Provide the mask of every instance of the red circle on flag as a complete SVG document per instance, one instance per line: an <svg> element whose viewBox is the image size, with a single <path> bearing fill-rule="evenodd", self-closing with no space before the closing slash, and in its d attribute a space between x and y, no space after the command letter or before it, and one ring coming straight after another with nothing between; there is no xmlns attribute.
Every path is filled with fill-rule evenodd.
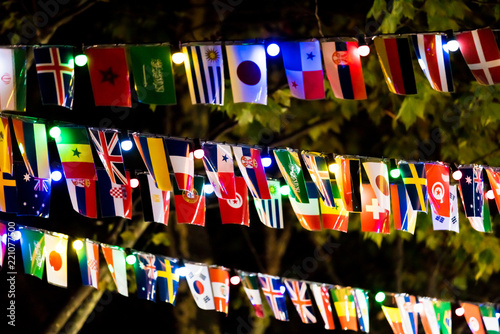
<svg viewBox="0 0 500 334"><path fill-rule="evenodd" d="M389 186L387 181L386 178L381 175L377 175L375 180L376 182L376 184L380 191L386 196L390 195L389 194Z"/></svg>
<svg viewBox="0 0 500 334"><path fill-rule="evenodd" d="M49 262L51 266L56 271L60 270L62 266L62 259L61 255L57 252L53 250L53 251L50 252L49 257Z"/></svg>
<svg viewBox="0 0 500 334"><path fill-rule="evenodd" d="M203 294L204 292L204 287L202 283L199 281L197 280L193 282L193 286L196 293L199 294Z"/></svg>
<svg viewBox="0 0 500 334"><path fill-rule="evenodd" d="M259 66L255 62L251 61L243 61L238 65L237 70L237 75L240 80L244 83L251 86L255 85L260 82L261 76L261 72Z"/></svg>

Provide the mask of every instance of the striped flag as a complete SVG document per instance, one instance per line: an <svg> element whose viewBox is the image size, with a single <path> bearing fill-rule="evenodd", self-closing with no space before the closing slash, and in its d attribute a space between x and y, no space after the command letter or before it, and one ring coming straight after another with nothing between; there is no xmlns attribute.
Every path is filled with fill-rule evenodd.
<svg viewBox="0 0 500 334"><path fill-rule="evenodd" d="M245 292L250 301L256 313L256 317L262 318L264 317L264 313L262 301L259 288L259 284L257 274L243 271L239 270L236 270L241 279L241 282Z"/></svg>
<svg viewBox="0 0 500 334"><path fill-rule="evenodd" d="M112 182L113 183L126 185L128 182L125 173L125 168L120 147L119 134L118 130L102 130L93 128L89 128L89 133L101 161Z"/></svg>
<svg viewBox="0 0 500 334"><path fill-rule="evenodd" d="M240 171L246 182L248 187L254 198L259 199L271 199L271 198L265 172L261 160L260 151L255 148L236 146L232 146L235 158Z"/></svg>
<svg viewBox="0 0 500 334"><path fill-rule="evenodd" d="M457 40L459 44L461 52L470 70L478 82L483 85L492 85L500 83L500 54L493 31L489 28L484 28L465 32L457 33Z"/></svg>
<svg viewBox="0 0 500 334"><path fill-rule="evenodd" d="M321 230L320 209L319 207L318 194L316 187L313 182L306 182L306 187L308 194L308 203L301 203L296 199L294 194L290 191L289 199L293 209L302 227L308 230L313 231L317 231Z"/></svg>
<svg viewBox="0 0 500 334"><path fill-rule="evenodd" d="M89 239L83 239L83 244L82 248L76 250L80 268L82 279L82 285L87 286L91 286L98 289L99 273L99 244Z"/></svg>
<svg viewBox="0 0 500 334"><path fill-rule="evenodd" d="M26 51L24 47L18 47L12 48L0 48L0 110L26 111Z"/></svg>
<svg viewBox="0 0 500 334"><path fill-rule="evenodd" d="M170 208L170 191L165 191L158 189L152 176L148 173L139 175L139 180L143 210L144 220L168 225L168 221Z"/></svg>
<svg viewBox="0 0 500 334"><path fill-rule="evenodd" d="M38 178L49 179L51 174L50 167L45 123L36 123L22 120L17 118L12 119L14 131L18 145L20 151L27 169L30 175Z"/></svg>
<svg viewBox="0 0 500 334"><path fill-rule="evenodd" d="M198 45L182 44L182 51L187 58L184 62L192 104L212 104L223 105L224 101L224 77L223 58L221 45L215 44L202 44Z"/></svg>
<svg viewBox="0 0 500 334"><path fill-rule="evenodd" d="M473 304L469 303L461 303L461 307L465 310L464 315L470 330L474 334L486 334L486 332L481 319L482 319L481 313L478 305Z"/></svg>
<svg viewBox="0 0 500 334"><path fill-rule="evenodd" d="M132 219L132 189L130 185L130 173L127 171L125 172L127 180L127 184L121 184L113 183L109 177L108 173L102 169L97 169L98 179L98 185L100 197L101 209L102 217L121 217L129 219Z"/></svg>
<svg viewBox="0 0 500 334"><path fill-rule="evenodd" d="M403 329L403 328L400 311L397 307L389 307L381 305L382 309L384 314L385 314L386 318L389 323L394 334L399 334L406 333Z"/></svg>
<svg viewBox="0 0 500 334"><path fill-rule="evenodd" d="M150 137L134 133L133 137L140 154L150 174L154 179L158 188L167 191L171 191L172 187L168 167L166 155L166 151L163 138L159 137Z"/></svg>
<svg viewBox="0 0 500 334"><path fill-rule="evenodd" d="M227 316L228 312L228 306L230 289L229 280L229 269L221 266L209 266L209 273L216 311L225 313Z"/></svg>
<svg viewBox="0 0 500 334"><path fill-rule="evenodd" d="M308 203L308 196L304 177L298 153L292 149L289 148L285 149L276 149L273 151L279 168L282 175L297 200L301 203Z"/></svg>
<svg viewBox="0 0 500 334"><path fill-rule="evenodd" d="M268 180L269 190L271 196L270 200L254 198L254 204L258 214L259 218L263 224L271 228L277 228L281 229L284 228L284 223L282 207L282 199L280 191L280 182L277 180Z"/></svg>
<svg viewBox="0 0 500 334"><path fill-rule="evenodd" d="M369 333L370 326L369 325L369 306L368 308L369 301L368 292L357 288L353 288L353 294L355 302L356 309L360 330L364 332Z"/></svg>
<svg viewBox="0 0 500 334"><path fill-rule="evenodd" d="M97 206L95 181L87 179L66 179L67 186L73 209L80 214L89 218L97 218Z"/></svg>
<svg viewBox="0 0 500 334"><path fill-rule="evenodd" d="M335 180L332 180L331 184L334 200L334 207L329 207L325 205L324 201L320 198L320 209L322 221L322 227L325 229L331 229L340 231L347 232L349 220L349 214L346 209L342 200L339 189Z"/></svg>
<svg viewBox="0 0 500 334"><path fill-rule="evenodd" d="M396 294L394 297L401 315L401 319L404 333L409 334L418 334L418 313L415 307L417 302L416 297L406 294Z"/></svg>
<svg viewBox="0 0 500 334"><path fill-rule="evenodd" d="M355 305L352 288L335 288L330 290L333 299L336 312L340 322L341 328L344 330L351 330L356 331L358 330L356 310Z"/></svg>
<svg viewBox="0 0 500 334"><path fill-rule="evenodd" d="M412 163L400 162L398 166L402 177L405 188L410 200L413 210L422 212L426 212L427 204L427 182L425 166L423 162L416 163Z"/></svg>
<svg viewBox="0 0 500 334"><path fill-rule="evenodd" d="M187 141L168 138L165 138L165 143L177 185L182 190L192 191L193 187L194 171L194 157L192 152L190 152L190 143Z"/></svg>
<svg viewBox="0 0 500 334"><path fill-rule="evenodd" d="M230 145L204 142L202 145L204 152L203 162L207 176L214 189L214 191L217 197L223 199L235 199L236 197L234 166Z"/></svg>
<svg viewBox="0 0 500 334"><path fill-rule="evenodd" d="M393 93L401 95L416 94L417 92L411 57L409 45L407 38L397 38L381 37L379 36L374 38L374 42L379 60L383 71L386 82L390 91Z"/></svg>
<svg viewBox="0 0 500 334"><path fill-rule="evenodd" d="M307 290L307 283L302 281L291 279L284 278L283 280L289 295L303 323L316 323L316 318L313 310L312 301Z"/></svg>
<svg viewBox="0 0 500 334"><path fill-rule="evenodd" d="M67 287L67 252L68 236L63 234L51 232L45 232L45 243L43 252L45 255L46 266L47 282L62 287Z"/></svg>
<svg viewBox="0 0 500 334"><path fill-rule="evenodd" d="M425 333L434 334L440 334L440 330L435 309L434 306L434 302L430 298L426 297L419 297L418 300L422 307L420 313L419 311L421 321L424 329Z"/></svg>
<svg viewBox="0 0 500 334"><path fill-rule="evenodd" d="M442 92L454 92L452 73L450 59L448 50L445 51L443 47L447 42L446 36L439 34L416 34L411 36L415 52L420 66L428 80L434 90Z"/></svg>
<svg viewBox="0 0 500 334"><path fill-rule="evenodd" d="M336 157L336 162L339 167L335 173L335 178L340 191L345 208L349 212L362 212L361 193L361 177L360 160L358 159L345 158L341 157Z"/></svg>
<svg viewBox="0 0 500 334"><path fill-rule="evenodd" d="M317 153L302 151L302 157L304 162L313 182L315 184L323 202L324 202L326 206L331 207L335 206L331 183L327 164L325 156L321 154Z"/></svg>
<svg viewBox="0 0 500 334"><path fill-rule="evenodd" d="M394 220L394 229L408 232L414 234L416 223L417 217L417 213L412 207L409 200L404 184L400 183L395 184L391 184L391 192L392 212L392 216Z"/></svg>
<svg viewBox="0 0 500 334"><path fill-rule="evenodd" d="M180 278L176 271L180 266L179 260L158 255L157 254L155 263L157 275L158 295L159 300L174 305L179 283Z"/></svg>
<svg viewBox="0 0 500 334"><path fill-rule="evenodd" d="M497 317L497 311L494 305L481 305L479 306L481 314L487 334L498 334L500 331L499 325L499 321Z"/></svg>
<svg viewBox="0 0 500 334"><path fill-rule="evenodd" d="M280 277L263 274L259 273L258 275L262 291L264 294L268 303L271 308L276 319L282 321L288 321L288 315L287 311L285 298L284 294L285 292L285 288L282 282Z"/></svg>
<svg viewBox="0 0 500 334"><path fill-rule="evenodd" d="M313 283L312 282L308 284L313 294L316 304L319 310L325 324L325 329L333 330L335 327L332 311L332 306L330 302L329 290L331 287L325 284Z"/></svg>
<svg viewBox="0 0 500 334"><path fill-rule="evenodd" d="M60 127L61 134L56 143L66 179L86 179L95 180L97 179L93 157L87 132L85 127L76 126L72 127L68 126L66 127Z"/></svg>
<svg viewBox="0 0 500 334"><path fill-rule="evenodd" d="M323 60L325 65L327 76L333 91L335 97L341 99L362 100L367 98L367 96L360 57L358 51L358 40L350 40L348 41L328 41L321 43L323 55Z"/></svg>
<svg viewBox="0 0 500 334"><path fill-rule="evenodd" d="M126 267L125 254L124 250L120 247L101 243L101 247L109 270L112 276L117 289L117 292L122 295L128 297L128 289Z"/></svg>

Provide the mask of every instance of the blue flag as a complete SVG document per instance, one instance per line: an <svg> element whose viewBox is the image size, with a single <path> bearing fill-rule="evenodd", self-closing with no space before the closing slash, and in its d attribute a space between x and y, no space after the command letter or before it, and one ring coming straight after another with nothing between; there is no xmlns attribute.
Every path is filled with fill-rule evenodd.
<svg viewBox="0 0 500 334"><path fill-rule="evenodd" d="M461 167L458 169L462 172L462 176L459 182L461 195L465 213L466 213L466 217L482 217L483 198L484 188L484 184L482 174L482 167L476 166L470 166L468 167Z"/></svg>
<svg viewBox="0 0 500 334"><path fill-rule="evenodd" d="M179 275L175 272L179 267L179 262L177 259L167 258L169 257L156 256L156 261L155 263L157 270L158 296L160 301L163 301L174 305L177 291L179 284Z"/></svg>
<svg viewBox="0 0 500 334"><path fill-rule="evenodd" d="M425 167L425 163L411 163L401 162L398 167L401 173L402 178L413 209L413 210L417 211L426 212L427 196L427 183Z"/></svg>
<svg viewBox="0 0 500 334"><path fill-rule="evenodd" d="M138 298L153 301L155 301L156 293L156 283L157 271L155 263L155 255L147 253L138 252L134 251L133 254L136 258L134 265L134 269L136 278L137 286L137 292Z"/></svg>
<svg viewBox="0 0 500 334"><path fill-rule="evenodd" d="M51 190L51 180L49 179L39 178L31 176L26 167L23 163L15 163L14 168L14 173L17 185L18 205L18 215L35 216L46 218L49 218Z"/></svg>

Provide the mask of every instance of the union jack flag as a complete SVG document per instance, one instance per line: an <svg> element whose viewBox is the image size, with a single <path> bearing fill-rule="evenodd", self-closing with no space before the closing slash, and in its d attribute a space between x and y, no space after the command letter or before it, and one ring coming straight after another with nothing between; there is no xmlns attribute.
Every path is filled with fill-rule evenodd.
<svg viewBox="0 0 500 334"><path fill-rule="evenodd" d="M482 195L483 191L483 185L482 172L482 168L480 167L474 167L473 171L474 175L474 182L476 185L476 193L478 193Z"/></svg>
<svg viewBox="0 0 500 334"><path fill-rule="evenodd" d="M155 256L150 254L146 255L141 255L140 260L141 258L140 265L141 269L143 269L147 274L148 278L153 279L157 276L156 275Z"/></svg>
<svg viewBox="0 0 500 334"><path fill-rule="evenodd" d="M285 298L284 296L285 288L281 281L281 278L264 274L258 274L262 290L273 312L276 319L283 321L288 321L288 317Z"/></svg>
<svg viewBox="0 0 500 334"><path fill-rule="evenodd" d="M284 282L287 289L288 293L300 316L303 323L316 323L316 318L314 314L312 303L311 299L307 290L307 284L301 281L289 279L284 279Z"/></svg>
<svg viewBox="0 0 500 334"><path fill-rule="evenodd" d="M110 178L112 183L127 185L127 179L125 175L125 170L119 142L119 133L115 130L98 130L93 128L89 128L90 135L99 156Z"/></svg>
<svg viewBox="0 0 500 334"><path fill-rule="evenodd" d="M38 191L47 192L49 191L49 181L48 179L38 178L35 177L34 179L36 182L34 186L34 191Z"/></svg>

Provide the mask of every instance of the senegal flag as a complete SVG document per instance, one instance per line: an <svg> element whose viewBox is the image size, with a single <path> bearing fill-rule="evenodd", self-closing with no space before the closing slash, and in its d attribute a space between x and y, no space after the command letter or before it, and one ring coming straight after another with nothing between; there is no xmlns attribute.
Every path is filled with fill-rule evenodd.
<svg viewBox="0 0 500 334"><path fill-rule="evenodd" d="M56 141L57 147L64 171L66 179L84 179L97 180L96 172L86 128L84 127L61 127L61 135Z"/></svg>

